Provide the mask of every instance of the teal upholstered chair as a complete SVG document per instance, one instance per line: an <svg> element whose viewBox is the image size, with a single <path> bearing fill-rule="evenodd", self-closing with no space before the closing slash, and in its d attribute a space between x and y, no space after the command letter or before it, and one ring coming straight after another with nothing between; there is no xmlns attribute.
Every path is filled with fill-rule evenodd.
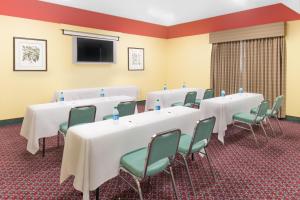
<svg viewBox="0 0 300 200"><path fill-rule="evenodd" d="M170 105L172 106L182 106L193 107L194 103L195 104L197 93L196 91L192 91L190 92L189 92L186 94L184 102L177 102Z"/></svg>
<svg viewBox="0 0 300 200"><path fill-rule="evenodd" d="M57 143L58 147L59 145L59 134L61 134L64 136L66 136L68 128L75 125L87 123L91 123L95 121L96 111L97 110L95 106L94 105L90 105L88 106L81 106L72 108L69 113L69 117L68 121L61 124L60 124L58 132Z"/></svg>
<svg viewBox="0 0 300 200"><path fill-rule="evenodd" d="M142 191L140 186L140 182L148 177L153 176L164 171L171 175L173 189L174 189L176 199L178 199L178 195L175 183L172 167L177 151L181 133L179 129L172 130L157 134L152 137L151 141L147 147L141 148L130 152L122 156L120 160L120 172L122 171L127 173L131 175L137 184L137 188L133 186L120 174L120 177L131 186L134 190L138 192L141 200L143 199ZM169 171L165 170L169 168Z"/></svg>
<svg viewBox="0 0 300 200"><path fill-rule="evenodd" d="M270 122L269 118L275 118L282 134L283 134L283 130L280 124L278 117L280 110L283 104L284 97L282 95L277 97L276 97L274 102L272 108L267 110L266 117L266 119L268 123L271 128L273 135L274 133L275 135L274 130ZM252 110L251 108L251 113L256 114L257 114L258 110L258 108L253 108Z"/></svg>
<svg viewBox="0 0 300 200"><path fill-rule="evenodd" d="M136 101L128 101L124 102L120 102L117 107L119 113L119 117L121 117L131 115L135 113L136 105ZM113 115L107 115L103 117L103 121L104 120L112 119L113 117Z"/></svg>
<svg viewBox="0 0 300 200"><path fill-rule="evenodd" d="M237 127L251 131L254 137L255 141L258 147L258 144L252 125L260 125L267 139L267 135L265 130L263 126L263 121L266 117L267 115L267 111L269 107L269 105L268 101L265 100L260 103L257 113L255 114L248 112L250 113L237 113L233 115L233 125ZM250 129L237 125L236 126L236 122L242 123L248 125Z"/></svg>
<svg viewBox="0 0 300 200"><path fill-rule="evenodd" d="M211 135L212 134L215 123L215 117L210 117L212 118L205 119L197 122L197 124L192 135L193 136L186 134L182 133L179 144L178 151L179 155L183 158L184 162L185 163L181 163L181 162L177 160L181 164L185 165L186 169L189 179L190 184L193 190L194 195L196 195L189 170L187 162L188 157L189 157L195 153L199 153L205 155L207 159L211 172L215 178L214 172L213 172L209 158L206 149L210 141Z"/></svg>
<svg viewBox="0 0 300 200"><path fill-rule="evenodd" d="M195 104L196 105L199 107L200 107L201 101L202 100L209 99L214 97L214 93L213 89L206 89L204 93L203 99L196 99Z"/></svg>

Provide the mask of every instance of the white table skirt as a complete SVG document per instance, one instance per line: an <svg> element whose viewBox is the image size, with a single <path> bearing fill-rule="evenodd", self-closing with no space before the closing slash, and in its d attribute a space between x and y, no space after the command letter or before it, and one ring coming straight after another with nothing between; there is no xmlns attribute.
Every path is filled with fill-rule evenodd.
<svg viewBox="0 0 300 200"><path fill-rule="evenodd" d="M218 138L224 145L224 140L225 132L227 129L227 125L232 124L232 117L235 113L244 112L250 112L251 108L257 107L264 99L263 94L246 93L238 94L228 95L224 97L217 97L201 101L200 109L201 117L202 119L214 116L216 117L216 121L214 129L214 133L218 133Z"/></svg>
<svg viewBox="0 0 300 200"><path fill-rule="evenodd" d="M171 105L172 104L178 102L184 102L187 92L193 91L197 91L197 98L202 99L205 91L204 89L194 88L179 88L181 89L164 90L158 91L154 91L147 94L146 104L145 108L146 110L153 109L155 104L155 102L158 98L160 101L162 109L163 108L170 107Z"/></svg>
<svg viewBox="0 0 300 200"><path fill-rule="evenodd" d="M72 107L87 105L95 105L97 108L96 117L96 121L102 120L103 116L107 115L112 114L113 108L119 103L123 101L131 101L136 99L128 96L116 96L114 97L106 97L90 99L70 101L48 103L29 106L26 111L21 130L20 135L24 136L28 140L27 145L27 149L30 153L35 154L39 149L39 139L42 138L49 137L57 135L58 130L60 124L68 120L69 112Z"/></svg>
<svg viewBox="0 0 300 200"><path fill-rule="evenodd" d="M66 101L76 100L83 99L96 98L100 97L100 93L101 89L105 89L104 90L105 97L116 96L129 96L138 99L139 89L135 86L121 86L119 87L110 87L88 88L78 89L62 90L56 91L53 97L52 101L56 101L60 93L63 92L65 102Z"/></svg>
<svg viewBox="0 0 300 200"><path fill-rule="evenodd" d="M154 134L176 128L181 129L182 132L192 134L197 121L200 117L200 110L178 106L164 109L160 111L152 111L124 117L121 117L117 124L112 120L108 120L99 122L71 127L68 131L65 142L60 179L61 183L71 175L75 176L73 184L76 189L83 192L85 200L89 198L89 191L93 191L106 181L114 177L118 176L119 170L119 164L121 156L131 151L142 147L146 147Z"/></svg>

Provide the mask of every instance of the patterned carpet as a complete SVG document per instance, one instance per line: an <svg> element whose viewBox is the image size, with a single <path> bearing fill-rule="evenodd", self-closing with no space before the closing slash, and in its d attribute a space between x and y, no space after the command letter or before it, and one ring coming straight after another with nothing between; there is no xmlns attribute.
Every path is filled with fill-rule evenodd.
<svg viewBox="0 0 300 200"><path fill-rule="evenodd" d="M192 196L187 177L184 167L178 164L175 167L175 179L182 199L186 200L191 199L293 199L300 199L300 124L282 121L285 133L283 136L277 131L277 137L269 137L268 144L258 128L259 148L256 148L252 135L246 131L230 127L226 134L224 146L214 136L208 149L217 178L216 183L209 170L207 160L196 156L195 161L189 160L192 176L197 192L197 197ZM56 137L45 140L47 144L46 157L42 158L41 153L32 155L26 151L26 140L19 135L21 125L0 126L0 199L81 199L83 195L72 187L72 177L60 186L59 181L60 169L63 147L56 148ZM173 199L171 183L169 176L163 174L152 178L150 183L146 182L141 185L145 199ZM100 189L100 199L138 199L138 195L127 185L120 178L116 177L102 185ZM94 199L94 191L90 194Z"/></svg>

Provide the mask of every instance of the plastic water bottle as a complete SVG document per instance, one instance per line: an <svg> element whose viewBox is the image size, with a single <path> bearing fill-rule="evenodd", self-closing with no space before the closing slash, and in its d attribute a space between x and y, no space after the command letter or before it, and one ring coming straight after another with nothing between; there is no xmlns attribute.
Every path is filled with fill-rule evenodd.
<svg viewBox="0 0 300 200"><path fill-rule="evenodd" d="M157 110L157 111L161 109L160 102L158 98L155 103L155 110Z"/></svg>
<svg viewBox="0 0 300 200"><path fill-rule="evenodd" d="M104 97L105 96L103 87L100 91L100 97Z"/></svg>
<svg viewBox="0 0 300 200"><path fill-rule="evenodd" d="M165 83L163 86L163 90L167 90L167 85Z"/></svg>
<svg viewBox="0 0 300 200"><path fill-rule="evenodd" d="M225 90L221 90L221 96L224 97L226 95Z"/></svg>
<svg viewBox="0 0 300 200"><path fill-rule="evenodd" d="M187 83L183 82L182 88L186 88L186 84Z"/></svg>
<svg viewBox="0 0 300 200"><path fill-rule="evenodd" d="M239 93L242 94L243 92L243 88L239 88Z"/></svg>
<svg viewBox="0 0 300 200"><path fill-rule="evenodd" d="M64 101L64 96L63 92L60 92L59 97L59 101Z"/></svg>
<svg viewBox="0 0 300 200"><path fill-rule="evenodd" d="M114 107L113 112L113 120L115 121L119 120L119 112L117 108L118 107Z"/></svg>

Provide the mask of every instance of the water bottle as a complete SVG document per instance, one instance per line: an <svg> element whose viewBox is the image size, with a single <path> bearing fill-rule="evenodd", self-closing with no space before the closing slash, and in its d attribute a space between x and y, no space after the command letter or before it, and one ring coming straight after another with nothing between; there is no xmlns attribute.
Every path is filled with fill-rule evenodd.
<svg viewBox="0 0 300 200"><path fill-rule="evenodd" d="M155 110L157 110L157 111L161 109L160 102L158 98L155 103Z"/></svg>
<svg viewBox="0 0 300 200"><path fill-rule="evenodd" d="M115 121L119 120L119 112L117 108L118 107L114 107L113 112L113 120Z"/></svg>
<svg viewBox="0 0 300 200"><path fill-rule="evenodd" d="M221 96L224 97L226 95L225 90L221 90Z"/></svg>
<svg viewBox="0 0 300 200"><path fill-rule="evenodd" d="M64 101L64 96L63 92L60 92L59 97L59 101Z"/></svg>
<svg viewBox="0 0 300 200"><path fill-rule="evenodd" d="M239 93L242 94L243 92L243 88L239 88Z"/></svg>
<svg viewBox="0 0 300 200"><path fill-rule="evenodd" d="M100 97L104 97L105 96L103 87L100 91Z"/></svg>
<svg viewBox="0 0 300 200"><path fill-rule="evenodd" d="M163 86L163 90L167 90L167 85L165 83Z"/></svg>
<svg viewBox="0 0 300 200"><path fill-rule="evenodd" d="M182 88L186 88L186 84L187 83L183 82Z"/></svg>

